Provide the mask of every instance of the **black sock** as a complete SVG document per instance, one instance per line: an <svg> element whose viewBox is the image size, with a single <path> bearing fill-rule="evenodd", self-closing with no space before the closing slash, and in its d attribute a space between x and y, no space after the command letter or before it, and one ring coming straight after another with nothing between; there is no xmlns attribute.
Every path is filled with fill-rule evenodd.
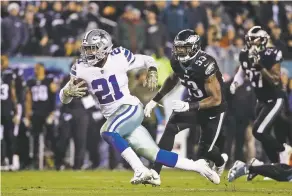
<svg viewBox="0 0 292 196"><path fill-rule="evenodd" d="M224 164L224 160L221 155L219 148L216 146L215 145L211 151L207 153L206 158L207 158L215 163L216 167L219 167L223 165Z"/></svg>
<svg viewBox="0 0 292 196"><path fill-rule="evenodd" d="M262 146L264 150L264 151L268 157L271 162L274 163L278 163L279 161L279 156L277 152L278 151L274 151L276 150L270 146L263 143L262 142Z"/></svg>
<svg viewBox="0 0 292 196"><path fill-rule="evenodd" d="M175 136L178 130L176 126L177 125L167 125L167 126L158 145L159 147L160 148L164 150L171 151L173 147L175 138ZM154 163L152 168L159 174L160 173L162 168L162 164L158 163Z"/></svg>
<svg viewBox="0 0 292 196"><path fill-rule="evenodd" d="M201 158L209 160L214 162L217 167L219 167L223 165L224 164L224 160L221 155L219 148L217 146L213 146L212 150L208 152L210 145L206 144L203 143L205 142L201 142L199 145L199 149L198 154L199 159Z"/></svg>
<svg viewBox="0 0 292 196"><path fill-rule="evenodd" d="M271 178L278 181L288 181L289 175L291 178L292 172L292 167L285 164L276 164L274 165L268 165L254 166L250 166L249 168L249 172L252 173L261 175L267 177Z"/></svg>

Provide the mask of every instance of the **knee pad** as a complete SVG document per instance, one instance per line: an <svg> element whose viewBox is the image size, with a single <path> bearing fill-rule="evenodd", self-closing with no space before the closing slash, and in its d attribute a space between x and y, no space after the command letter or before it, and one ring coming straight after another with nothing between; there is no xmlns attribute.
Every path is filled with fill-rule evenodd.
<svg viewBox="0 0 292 196"><path fill-rule="evenodd" d="M101 137L102 135L102 137L106 142L114 147L117 151L121 153L126 149L129 147L128 142L117 133L115 132L102 132Z"/></svg>

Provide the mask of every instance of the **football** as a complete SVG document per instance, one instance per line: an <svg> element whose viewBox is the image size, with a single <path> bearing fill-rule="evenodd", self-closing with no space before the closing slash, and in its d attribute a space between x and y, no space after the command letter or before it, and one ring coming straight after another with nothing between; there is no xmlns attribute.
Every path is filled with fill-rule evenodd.
<svg viewBox="0 0 292 196"><path fill-rule="evenodd" d="M80 86L85 87L87 87L88 86L86 82L86 81L80 78L76 78L73 83L75 84L73 85L75 85L83 81L85 81L85 83L82 85Z"/></svg>
<svg viewBox="0 0 292 196"><path fill-rule="evenodd" d="M79 87L87 87L88 89L88 84L87 83L84 79L78 78L77 78L73 81L74 85L78 84L83 81L84 81L86 82ZM89 93L87 89L86 91L86 95L83 96L87 96Z"/></svg>

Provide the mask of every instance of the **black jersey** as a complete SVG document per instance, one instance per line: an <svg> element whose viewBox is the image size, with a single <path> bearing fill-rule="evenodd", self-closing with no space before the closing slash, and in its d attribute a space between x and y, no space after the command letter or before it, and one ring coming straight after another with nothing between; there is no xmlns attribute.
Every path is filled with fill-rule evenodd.
<svg viewBox="0 0 292 196"><path fill-rule="evenodd" d="M54 79L53 77L48 77L48 76L41 80L41 81L34 78L28 80L27 82L27 86L30 90L32 95L32 108L33 114L46 116L47 115L55 109L55 95L57 95L50 90L50 86Z"/></svg>
<svg viewBox="0 0 292 196"><path fill-rule="evenodd" d="M207 78L214 74L215 74L219 82L221 87L221 91L222 101L220 105L215 107L204 110L204 111L209 112L207 111L214 112L220 112L225 111L227 105L225 99L223 91L223 78L216 61L213 57L202 51L198 51L200 52L191 60L186 63L191 64L185 67L181 62L177 60L173 57L171 61L171 65L173 70L180 80L182 85L186 87L189 93L188 100L200 101L208 97L209 97L205 89L205 82Z"/></svg>
<svg viewBox="0 0 292 196"><path fill-rule="evenodd" d="M282 89L281 85L275 86L271 84L268 80L263 77L259 69L255 67L251 61L250 61L248 55L249 57L248 50L243 49L240 53L239 56L239 60L242 68L254 87L256 95L258 100L261 101L265 102L269 100L275 100L275 99L284 97L284 92ZM265 69L270 70L274 64L280 63L282 60L282 52L276 48L274 47L269 47L271 48L267 48L259 53L260 57L260 63Z"/></svg>
<svg viewBox="0 0 292 196"><path fill-rule="evenodd" d="M8 69L5 70L1 72L1 115L5 115L5 116L14 114L13 113L15 108L14 104L12 100L11 93L11 88L12 84L15 80L16 76L12 70L8 68Z"/></svg>

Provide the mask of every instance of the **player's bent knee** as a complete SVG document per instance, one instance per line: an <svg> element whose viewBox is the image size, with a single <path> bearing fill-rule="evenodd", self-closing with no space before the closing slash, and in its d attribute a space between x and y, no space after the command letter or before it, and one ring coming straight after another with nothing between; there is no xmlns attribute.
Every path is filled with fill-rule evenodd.
<svg viewBox="0 0 292 196"><path fill-rule="evenodd" d="M118 152L122 153L123 151L129 147L128 142L117 133L115 132L102 132L102 134L101 135L104 140L115 148Z"/></svg>

